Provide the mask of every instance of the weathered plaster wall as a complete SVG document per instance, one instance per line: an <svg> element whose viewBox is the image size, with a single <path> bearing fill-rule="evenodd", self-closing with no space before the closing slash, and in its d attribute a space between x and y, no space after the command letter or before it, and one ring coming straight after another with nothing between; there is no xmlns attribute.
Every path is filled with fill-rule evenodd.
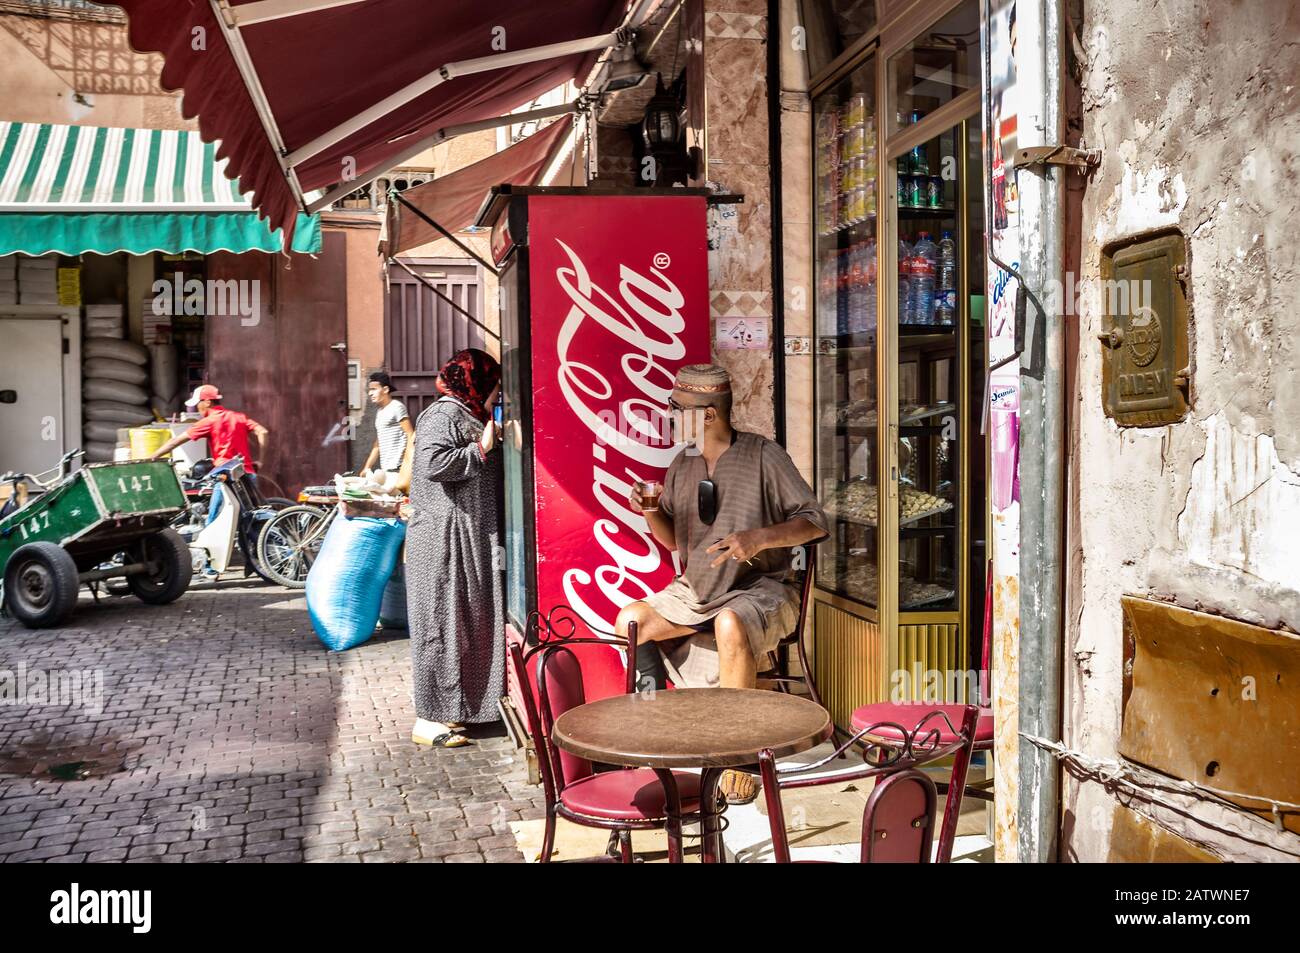
<svg viewBox="0 0 1300 953"><path fill-rule="evenodd" d="M1103 244L1153 228L1177 225L1190 240L1193 410L1185 422L1164 428L1119 429L1103 415L1101 403L1101 304L1095 295L1080 304L1072 428L1072 569L1066 630L1066 744L1098 758L1114 758L1120 730L1122 671L1120 594L1143 594L1277 628L1300 631L1300 372L1296 223L1300 209L1296 151L1300 150L1300 7L1290 0L1222 3L1205 0L1085 0L1082 23L1082 133L1088 147L1102 149L1103 161L1088 183L1081 210L1081 278L1096 279ZM1107 859L1116 804L1099 784L1066 778L1064 856L1089 861ZM1260 854L1171 814L1160 821L1228 858Z"/></svg>
<svg viewBox="0 0 1300 953"><path fill-rule="evenodd" d="M107 9L102 16L72 18L0 13L0 100L4 119L29 122L164 129L196 129L198 124L181 117L179 95L162 91L157 81L163 65L161 55L136 53L129 48L126 23Z"/></svg>

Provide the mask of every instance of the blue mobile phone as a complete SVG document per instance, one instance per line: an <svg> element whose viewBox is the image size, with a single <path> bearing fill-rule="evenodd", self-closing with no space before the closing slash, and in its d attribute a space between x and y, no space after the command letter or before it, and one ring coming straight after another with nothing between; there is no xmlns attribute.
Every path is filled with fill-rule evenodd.
<svg viewBox="0 0 1300 953"><path fill-rule="evenodd" d="M493 408L493 419L497 425L501 425L503 422L503 407L502 402L498 401Z"/></svg>

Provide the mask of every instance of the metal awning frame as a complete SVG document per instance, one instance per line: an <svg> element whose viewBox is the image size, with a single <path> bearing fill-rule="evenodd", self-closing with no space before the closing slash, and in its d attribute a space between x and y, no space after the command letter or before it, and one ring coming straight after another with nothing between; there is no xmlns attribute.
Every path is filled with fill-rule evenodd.
<svg viewBox="0 0 1300 953"><path fill-rule="evenodd" d="M477 262L495 276L500 276L497 268L485 260L466 244L424 211L412 203L395 190L391 190L389 194L389 200L399 203L456 245L462 251Z"/></svg>
<svg viewBox="0 0 1300 953"><path fill-rule="evenodd" d="M296 166L363 129L375 121L444 83L459 77L603 49L591 76L595 75L611 51L633 41L635 30L662 0L639 0L629 11L619 28L608 33L517 51L505 51L488 56L445 64L291 152L286 146L240 30L244 26L326 10L360 0L266 0L234 7L229 0L208 0L298 207L307 213L319 209L319 203L308 203L296 173ZM520 121L522 113L504 117L497 124ZM367 183L351 184L349 192Z"/></svg>
<svg viewBox="0 0 1300 953"><path fill-rule="evenodd" d="M573 112L582 112L588 109L590 104L586 97L580 96L571 102L503 116L440 128L434 133L417 141L397 156L357 177L333 187L307 206L307 211L316 212L351 193L370 184L386 172L400 166L422 152L456 136L501 126L558 116Z"/></svg>

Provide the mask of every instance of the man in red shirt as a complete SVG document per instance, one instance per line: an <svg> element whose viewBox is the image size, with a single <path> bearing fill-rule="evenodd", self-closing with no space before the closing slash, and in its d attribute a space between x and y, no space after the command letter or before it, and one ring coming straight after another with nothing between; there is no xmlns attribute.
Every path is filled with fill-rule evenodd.
<svg viewBox="0 0 1300 953"><path fill-rule="evenodd" d="M216 402L222 399L218 389L212 385L201 385L195 389L191 398L186 403L186 407L196 407L203 418L187 430L166 442L152 455L152 459L169 455L172 449L190 440L207 438L214 465L218 467L239 457L251 481L256 482L256 463L250 448L250 434L256 437L260 456L266 449L269 430L242 413L225 408ZM219 487L214 490L207 518L209 524L215 520L222 507L223 495Z"/></svg>
<svg viewBox="0 0 1300 953"><path fill-rule="evenodd" d="M219 466L240 456L247 472L255 475L257 463L250 449L250 434L257 438L259 456L265 452L269 430L242 413L228 409L216 403L222 399L218 389L212 385L202 385L196 388L186 407L197 407L202 419L187 430L164 443L151 457L155 459L169 455L172 449L190 440L207 438L214 465Z"/></svg>

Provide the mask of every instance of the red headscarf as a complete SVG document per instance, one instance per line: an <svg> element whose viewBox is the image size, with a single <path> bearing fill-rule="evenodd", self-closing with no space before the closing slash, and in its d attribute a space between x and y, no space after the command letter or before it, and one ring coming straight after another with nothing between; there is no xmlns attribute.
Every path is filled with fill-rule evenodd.
<svg viewBox="0 0 1300 953"><path fill-rule="evenodd" d="M439 393L453 397L460 401L481 421L486 422L489 414L484 402L500 380L500 365L491 355L479 349L469 348L456 353L442 368L436 380L436 385Z"/></svg>

